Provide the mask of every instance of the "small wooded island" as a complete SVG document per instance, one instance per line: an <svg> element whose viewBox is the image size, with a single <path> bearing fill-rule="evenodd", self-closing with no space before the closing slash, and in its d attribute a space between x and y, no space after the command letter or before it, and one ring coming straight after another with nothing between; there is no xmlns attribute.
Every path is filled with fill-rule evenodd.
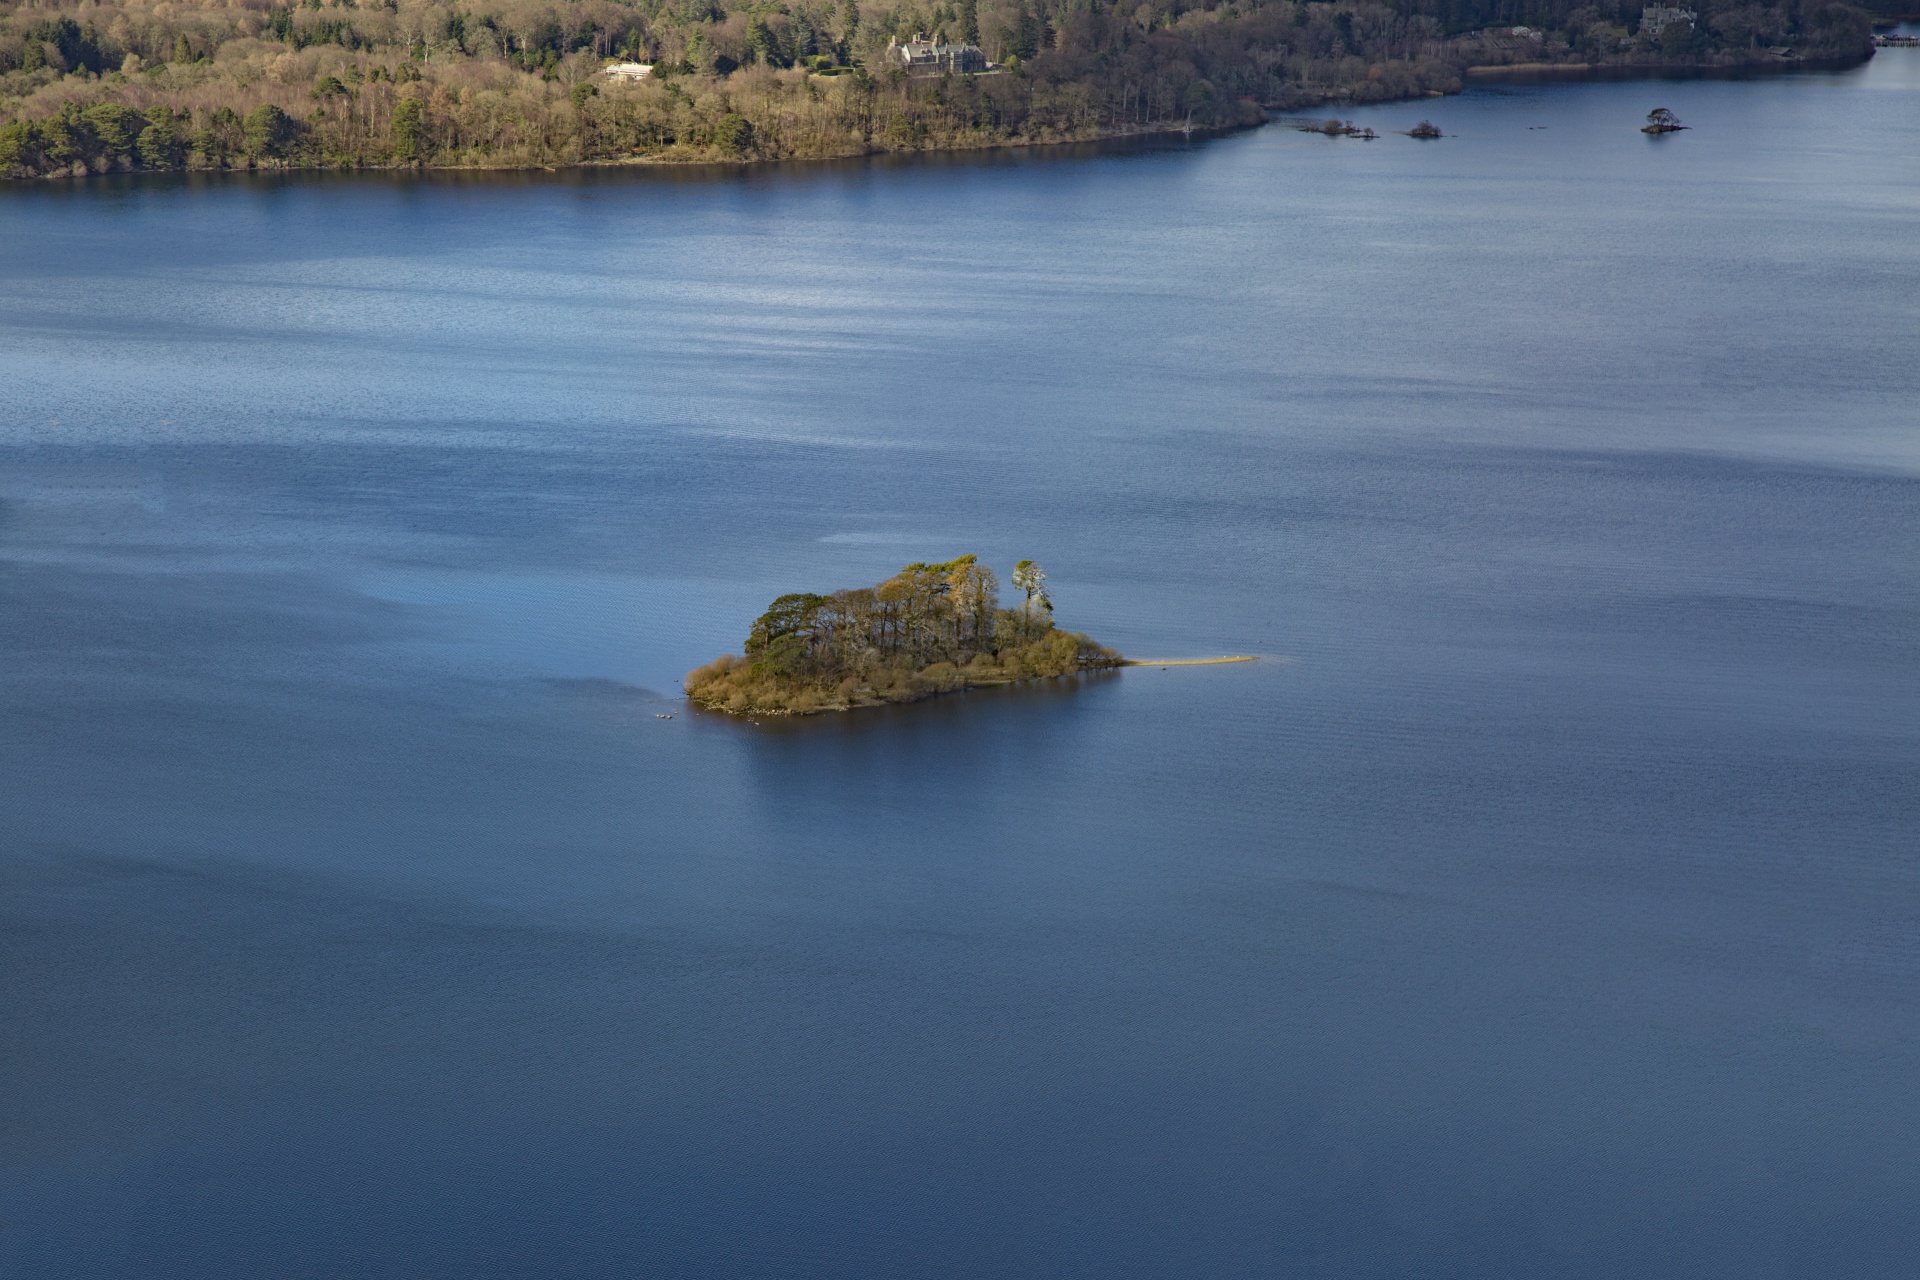
<svg viewBox="0 0 1920 1280"><path fill-rule="evenodd" d="M917 700L967 688L1049 678L1125 665L1123 656L1079 634L1056 628L1041 566L1027 559L1016 564L1011 580L1024 596L1014 608L1000 608L996 575L971 554L945 563L911 563L878 586L820 594L798 593L780 596L753 625L741 656L729 654L686 675L686 694L703 707L739 715L806 714Z"/></svg>

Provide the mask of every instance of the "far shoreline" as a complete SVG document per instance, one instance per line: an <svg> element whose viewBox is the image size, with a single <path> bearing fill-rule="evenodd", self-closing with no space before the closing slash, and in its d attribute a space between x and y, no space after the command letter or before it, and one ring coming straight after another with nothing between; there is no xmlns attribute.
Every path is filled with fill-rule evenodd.
<svg viewBox="0 0 1920 1280"><path fill-rule="evenodd" d="M1694 63L1648 64L1535 62L1470 66L1462 72L1468 84L1621 82L1647 80L1741 80L1770 78L1801 73L1828 74L1853 70L1872 61L1873 52L1861 59L1804 59L1725 64Z"/></svg>
<svg viewBox="0 0 1920 1280"><path fill-rule="evenodd" d="M102 180L187 180L365 175L429 177L527 175L579 175L622 172L693 173L703 170L733 173L852 162L946 156L969 157L1021 151L1056 151L1071 147L1108 148L1211 140L1256 131L1283 115L1320 111L1347 111L1444 101L1476 87L1497 84L1570 84L1637 81L1740 80L1850 71L1868 64L1878 51L1870 49L1863 58L1786 60L1735 64L1611 64L1534 62L1463 67L1460 87L1444 93L1430 91L1362 102L1350 98L1294 99L1255 103L1263 118L1219 125L1094 131L1083 136L1009 140L918 148L871 148L828 155L730 159L707 156L644 155L561 164L347 165L294 165L118 170L84 175L56 174L0 178L0 185L22 188L61 184L75 187Z"/></svg>

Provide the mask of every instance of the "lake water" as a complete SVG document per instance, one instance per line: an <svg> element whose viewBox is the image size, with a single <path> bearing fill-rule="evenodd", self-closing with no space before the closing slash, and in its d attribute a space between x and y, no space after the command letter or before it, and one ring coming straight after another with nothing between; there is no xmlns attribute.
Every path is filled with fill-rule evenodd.
<svg viewBox="0 0 1920 1280"><path fill-rule="evenodd" d="M1339 142L1274 128L1193 145L892 160L734 172L100 181L0 190L0 1277L48 1278L925 1277L1909 1277L1920 1239L1920 52L1888 49L1858 72L1765 80L1504 87L1354 114L1384 130L1431 116L1453 137ZM676 677L730 647L773 594L873 582L909 559L1042 560L1064 621L1136 656L1263 655L1259 664L1125 673L760 728L688 711ZM1661 140L1637 130L1663 104L1695 127Z"/></svg>

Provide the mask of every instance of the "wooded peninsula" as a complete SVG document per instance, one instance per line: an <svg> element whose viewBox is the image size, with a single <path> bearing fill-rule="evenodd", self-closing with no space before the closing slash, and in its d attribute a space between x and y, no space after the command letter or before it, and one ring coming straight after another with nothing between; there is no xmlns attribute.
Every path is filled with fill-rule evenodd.
<svg viewBox="0 0 1920 1280"><path fill-rule="evenodd" d="M1697 0L1697 9L1646 7L1634 0L547 0L0 0L0 175L17 178L121 171L403 167L516 168L644 161L731 162L1066 141L1256 125L1267 110L1436 96L1457 91L1469 73L1497 67L1698 68L1848 64L1873 54L1868 11L1827 0ZM904 66L896 45L918 34L957 52Z"/></svg>
<svg viewBox="0 0 1920 1280"><path fill-rule="evenodd" d="M684 690L698 705L738 715L804 714L917 700L966 688L1048 678L1126 665L1123 656L1081 635L1056 628L1041 566L1025 559L1016 565L1011 579L1023 598L1012 608L1000 608L996 575L971 554L945 563L912 563L873 588L781 595L753 625L741 656L727 655L686 675Z"/></svg>

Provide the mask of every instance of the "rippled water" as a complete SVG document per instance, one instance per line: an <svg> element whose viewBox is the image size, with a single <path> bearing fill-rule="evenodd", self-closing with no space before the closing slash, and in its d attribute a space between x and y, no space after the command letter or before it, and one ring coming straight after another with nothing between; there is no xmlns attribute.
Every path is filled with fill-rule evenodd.
<svg viewBox="0 0 1920 1280"><path fill-rule="evenodd" d="M1454 137L1335 142L1274 128L1204 144L691 173L110 182L0 190L0 1019L0 1275L12 1277L1905 1276L1920 1253L1920 840L1920 410L1920 53L1888 49L1860 72L1759 81L1496 88L1355 115L1385 129L1430 115ZM990 691L892 711L758 728L688 712L673 687L781 591L872 582L907 560L968 552L1047 564L1062 618L1137 656L1261 653L1255 666L1131 670L1068 688ZM1662 104L1696 127L1652 141L1636 125Z"/></svg>

